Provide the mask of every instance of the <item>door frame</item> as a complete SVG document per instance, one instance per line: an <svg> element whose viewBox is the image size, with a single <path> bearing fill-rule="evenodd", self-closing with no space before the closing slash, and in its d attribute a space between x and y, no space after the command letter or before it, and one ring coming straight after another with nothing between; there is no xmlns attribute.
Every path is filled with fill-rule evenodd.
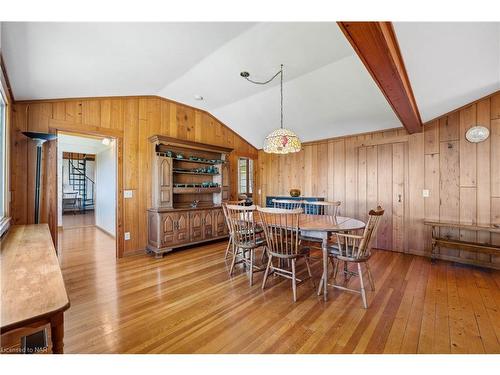
<svg viewBox="0 0 500 375"><path fill-rule="evenodd" d="M94 136L114 139L116 143L116 152L115 156L116 164L116 182L115 223L115 257L119 258L123 257L124 251L124 245L123 208L124 204L123 199L123 132L118 130L110 129L105 129L88 126L83 127L82 125L63 121L49 120L49 133L54 134L63 133L67 133L78 136ZM52 185L56 187L53 191L49 191L49 210L52 211L52 221L49 217L49 227L52 226L51 231L56 249L58 249L58 192L57 151L57 142L55 142L55 152L49 153L48 162L49 169L55 170L55 173L51 173L47 178L48 186Z"/></svg>
<svg viewBox="0 0 500 375"><path fill-rule="evenodd" d="M359 180L359 153L362 148L385 146L389 145L393 147L396 145L403 145L403 194L399 197L404 201L402 206L403 212L402 219L404 228L402 240L403 244L401 251L394 249L393 236L391 237L392 249L385 249L387 250L405 253L409 253L409 243L407 230L410 226L409 193L409 144L407 136L396 139L386 140L375 140L357 145L355 145L356 159L357 164L356 169L356 198L358 202L360 201ZM394 234L394 199L395 201L394 191L392 185L391 218L391 230ZM378 197L378 189L377 192L377 204L381 203ZM377 171L377 179L380 177ZM394 184L392 180L390 184ZM367 218L359 218L363 220Z"/></svg>

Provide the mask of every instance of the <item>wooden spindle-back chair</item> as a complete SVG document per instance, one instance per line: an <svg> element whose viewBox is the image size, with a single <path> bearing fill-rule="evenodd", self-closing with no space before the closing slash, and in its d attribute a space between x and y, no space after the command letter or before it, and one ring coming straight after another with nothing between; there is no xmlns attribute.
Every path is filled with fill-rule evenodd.
<svg viewBox="0 0 500 375"><path fill-rule="evenodd" d="M303 204L305 214L314 215L322 215L337 216L341 202L339 201L304 201Z"/></svg>
<svg viewBox="0 0 500 375"><path fill-rule="evenodd" d="M253 284L253 273L257 271L263 271L263 269L255 265L255 250L260 247L265 247L266 243L265 239L259 235L259 226L255 219L256 206L225 205L225 207L233 239L233 258L229 274L232 275L236 263L243 263L247 266L249 273L249 282L251 287Z"/></svg>
<svg viewBox="0 0 500 375"><path fill-rule="evenodd" d="M304 213L310 215L326 215L336 217L338 213L341 202L339 201L306 201L303 203L304 209ZM301 239L306 246L306 244L317 250L321 250L322 239L310 237L302 236Z"/></svg>
<svg viewBox="0 0 500 375"><path fill-rule="evenodd" d="M373 242L376 236L377 230L384 212L385 211L379 206L375 209L369 211L368 220L362 235L349 234L343 233L337 233L337 242L329 248L329 256L334 258L335 262L335 266L332 286L338 289L352 291L361 294L364 308L368 307L363 277L363 271L361 265L364 264L367 272L371 288L374 292L375 288L368 261L371 256L371 250ZM338 272L340 260L344 262L344 280L345 286L336 284L336 279ZM359 276L360 280L360 290L347 288L347 284L351 276ZM349 271L347 267L348 263L356 263L358 272ZM321 293L321 285L317 293Z"/></svg>
<svg viewBox="0 0 500 375"><path fill-rule="evenodd" d="M304 201L300 200L296 200L276 199L272 199L273 207L277 209L284 209L291 210L301 208Z"/></svg>
<svg viewBox="0 0 500 375"><path fill-rule="evenodd" d="M226 208L227 205L232 205L245 206L245 200L239 200L235 201L226 201L222 203L222 208L228 229L229 233L228 244L225 252L224 259L226 259L229 253L231 256L234 252L233 245L233 238Z"/></svg>
<svg viewBox="0 0 500 375"><path fill-rule="evenodd" d="M301 208L291 209L265 208L257 207L259 214L259 220L264 230L266 241L267 241L268 261L262 285L263 290L266 284L267 279L270 273L274 273L280 276L292 279L293 300L296 301L297 297L296 287L298 282L304 281L296 278L296 261L300 258L304 258L309 276L314 286L309 261L309 249L301 247L300 242L299 222L300 214L303 212ZM291 271L283 267L289 260L291 264ZM273 265L273 258L277 258L279 265Z"/></svg>

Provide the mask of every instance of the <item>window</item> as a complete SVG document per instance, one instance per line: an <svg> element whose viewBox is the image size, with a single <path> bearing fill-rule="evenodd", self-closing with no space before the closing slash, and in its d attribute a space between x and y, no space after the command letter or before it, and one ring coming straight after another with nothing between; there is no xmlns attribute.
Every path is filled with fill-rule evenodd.
<svg viewBox="0 0 500 375"><path fill-rule="evenodd" d="M0 89L0 221L4 218L6 211L5 207L6 187L6 169L7 169L5 164L6 160L6 120L6 102L3 95L2 91Z"/></svg>
<svg viewBox="0 0 500 375"><path fill-rule="evenodd" d="M245 194L249 197L253 196L252 195L253 189L253 160L246 158L240 158L239 161L239 169L238 167L239 173L239 194Z"/></svg>
<svg viewBox="0 0 500 375"><path fill-rule="evenodd" d="M4 95L1 82L0 83L0 237L8 230L10 220L7 216L8 211L7 208L8 201L7 200L7 135L7 102Z"/></svg>

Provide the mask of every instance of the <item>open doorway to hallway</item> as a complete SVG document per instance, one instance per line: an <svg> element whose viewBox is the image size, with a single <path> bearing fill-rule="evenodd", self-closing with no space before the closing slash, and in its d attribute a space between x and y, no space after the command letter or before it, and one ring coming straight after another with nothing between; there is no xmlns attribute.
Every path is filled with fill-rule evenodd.
<svg viewBox="0 0 500 375"><path fill-rule="evenodd" d="M116 218L117 164L115 140L108 138L63 132L58 132L58 222L61 253L65 253L64 243L69 243L65 237L79 237L82 231L91 236L95 236L94 231L101 232L112 239L113 245L108 253L114 258L115 254Z"/></svg>
<svg viewBox="0 0 500 375"><path fill-rule="evenodd" d="M92 153L83 153L62 151L62 163L61 174L62 182L61 187L62 191L61 198L61 226L66 229L74 227L89 226L95 225L95 220L96 188L95 182L96 178L96 155ZM63 136L63 141L60 146L63 146L67 136Z"/></svg>

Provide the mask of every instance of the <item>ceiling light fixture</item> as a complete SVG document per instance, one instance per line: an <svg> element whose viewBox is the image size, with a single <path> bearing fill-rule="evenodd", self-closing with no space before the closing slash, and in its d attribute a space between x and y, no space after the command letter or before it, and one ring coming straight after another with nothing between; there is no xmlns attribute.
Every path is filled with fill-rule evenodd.
<svg viewBox="0 0 500 375"><path fill-rule="evenodd" d="M489 136L489 129L483 126L477 125L468 129L465 135L466 139L470 142L473 143L477 143L485 141Z"/></svg>
<svg viewBox="0 0 500 375"><path fill-rule="evenodd" d="M301 149L301 142L297 135L292 131L283 127L283 64L281 64L280 70L272 77L268 80L263 82L254 81L249 78L250 74L245 71L241 72L240 76L244 78L248 81L255 84L264 85L269 83L275 79L279 74L280 78L281 120L281 124L280 128L273 131L265 138L263 149L265 153L284 154L299 152Z"/></svg>
<svg viewBox="0 0 500 375"><path fill-rule="evenodd" d="M203 96L201 95L195 95L194 98L196 100L201 100L199 101L204 100Z"/></svg>
<svg viewBox="0 0 500 375"><path fill-rule="evenodd" d="M109 138L103 138L102 140L102 144L106 146L110 145L111 141Z"/></svg>

